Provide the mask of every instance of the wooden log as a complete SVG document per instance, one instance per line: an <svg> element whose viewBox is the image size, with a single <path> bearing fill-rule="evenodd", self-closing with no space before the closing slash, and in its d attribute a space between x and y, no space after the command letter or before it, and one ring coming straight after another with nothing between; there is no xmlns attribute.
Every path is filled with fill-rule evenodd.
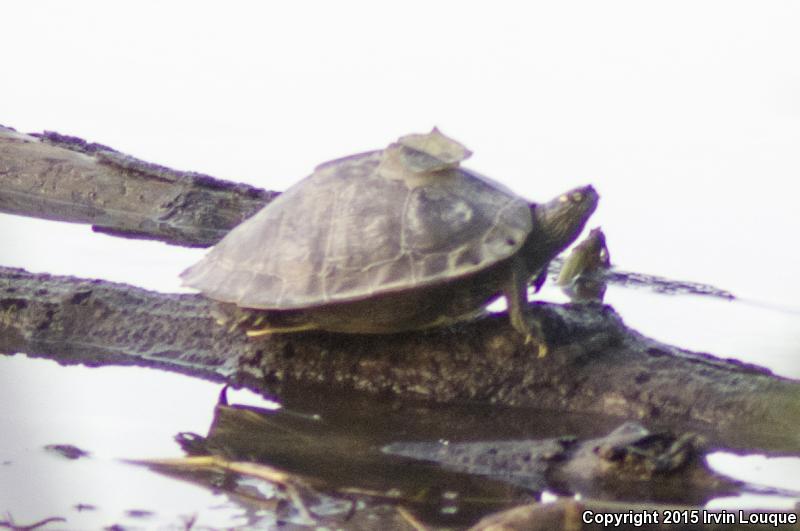
<svg viewBox="0 0 800 531"><path fill-rule="evenodd" d="M102 145L89 143L81 139L50 132L34 135L22 134L0 125L0 211L60 221L92 224L94 230L129 237L162 240L172 244L203 247L213 245L233 227L256 212L278 194L250 186L224 181L199 173L178 171L139 160Z"/></svg>
<svg viewBox="0 0 800 531"><path fill-rule="evenodd" d="M268 336L255 340L224 330L209 317L211 302L199 296L155 293L123 284L29 273L18 269L0 268L0 352L50 357L65 363L122 363L160 367L284 394L306 392L313 386L451 403L477 402L611 415L643 421L653 430L663 426L679 432L698 430L714 443L729 447L797 451L800 445L800 383L771 374L768 370L685 350L654 341L626 327L612 307L600 305L559 305L534 302L530 311L539 319L552 343L551 353L542 360L519 340L503 314L448 328L385 336L365 336L319 333Z"/></svg>

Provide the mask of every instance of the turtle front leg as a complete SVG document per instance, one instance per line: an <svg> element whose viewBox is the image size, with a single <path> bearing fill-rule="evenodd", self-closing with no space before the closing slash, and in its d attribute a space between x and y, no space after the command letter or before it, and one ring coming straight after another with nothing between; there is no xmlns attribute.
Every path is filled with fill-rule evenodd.
<svg viewBox="0 0 800 531"><path fill-rule="evenodd" d="M503 292L507 301L509 318L513 328L523 335L526 345L534 342L538 343L538 358L544 358L548 352L548 348L540 322L531 318L527 310L527 276L521 263L517 262L512 266L510 274Z"/></svg>

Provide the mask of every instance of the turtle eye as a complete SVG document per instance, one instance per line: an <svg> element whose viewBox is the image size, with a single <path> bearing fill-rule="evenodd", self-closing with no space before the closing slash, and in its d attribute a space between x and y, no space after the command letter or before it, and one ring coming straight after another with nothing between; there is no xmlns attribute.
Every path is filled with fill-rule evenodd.
<svg viewBox="0 0 800 531"><path fill-rule="evenodd" d="M562 195L558 198L559 202L564 203L565 203L569 200L566 194L564 195Z"/></svg>
<svg viewBox="0 0 800 531"><path fill-rule="evenodd" d="M582 201L583 199L583 194L580 192L574 192L571 194L571 198L574 202L578 203Z"/></svg>

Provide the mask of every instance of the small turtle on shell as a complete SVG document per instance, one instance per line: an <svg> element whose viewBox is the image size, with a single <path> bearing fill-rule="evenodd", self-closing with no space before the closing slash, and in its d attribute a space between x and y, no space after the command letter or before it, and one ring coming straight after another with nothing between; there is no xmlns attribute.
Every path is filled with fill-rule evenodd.
<svg viewBox="0 0 800 531"><path fill-rule="evenodd" d="M606 275L611 266L609 252L606 244L605 235L599 227L591 230L589 235L579 244L572 251L564 263L558 276L557 283L573 302L602 302L606 289Z"/></svg>
<svg viewBox="0 0 800 531"><path fill-rule="evenodd" d="M384 149L350 156L324 163L222 239L202 260L182 273L183 283L222 303L218 310L251 336L319 329L347 333L392 333L444 325L479 315L498 294L507 297L511 325L529 341L537 340L541 356L548 351L539 325L526 319L527 287L534 278L537 289L545 279L548 262L578 237L599 199L591 185L572 190L547 203L534 206L499 184L459 165L472 152L434 128L430 133L406 135Z"/></svg>

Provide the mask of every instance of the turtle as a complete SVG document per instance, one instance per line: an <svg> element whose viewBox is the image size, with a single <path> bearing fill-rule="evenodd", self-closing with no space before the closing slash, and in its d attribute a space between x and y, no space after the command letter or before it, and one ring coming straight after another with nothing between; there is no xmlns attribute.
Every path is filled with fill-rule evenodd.
<svg viewBox="0 0 800 531"><path fill-rule="evenodd" d="M365 152L326 162L228 233L201 260L181 274L184 285L200 290L206 296L218 302L216 314L220 323L244 328L249 336L318 330L356 334L390 334L446 325L479 316L498 295L506 296L511 324L529 342L538 341L540 356L548 350L540 326L527 317L527 288L532 279L538 291L546 276L548 263L578 236L598 203L598 194L591 185L576 188L545 204L531 204L496 181L460 166L473 153L435 128L430 133L405 135L381 150Z"/></svg>
<svg viewBox="0 0 800 531"><path fill-rule="evenodd" d="M568 295L573 302L602 302L606 289L606 274L611 266L609 252L606 243L605 236L601 228L597 227L591 230L588 236L572 250L570 254L564 262L556 282L559 287Z"/></svg>

